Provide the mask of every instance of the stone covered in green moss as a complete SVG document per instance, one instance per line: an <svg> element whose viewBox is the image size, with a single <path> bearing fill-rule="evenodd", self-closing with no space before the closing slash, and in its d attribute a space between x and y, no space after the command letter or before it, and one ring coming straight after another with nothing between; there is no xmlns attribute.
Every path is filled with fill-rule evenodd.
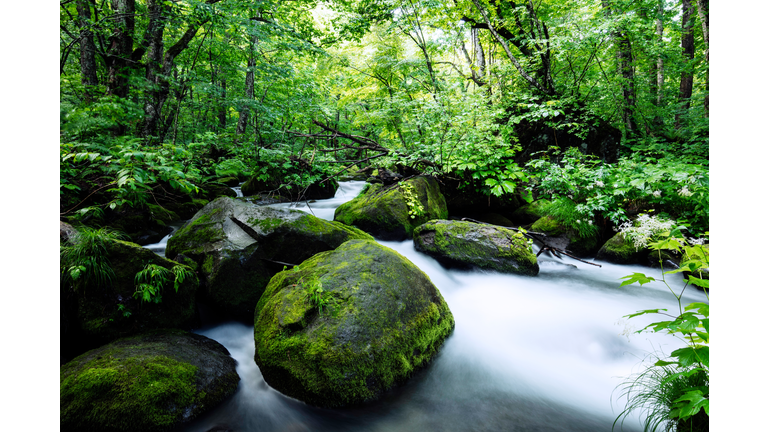
<svg viewBox="0 0 768 432"><path fill-rule="evenodd" d="M593 257L599 249L601 245L597 236L583 238L578 235L578 233L573 230L569 230L567 234L569 241L567 248L568 251L572 252L575 256L584 258L589 257Z"/></svg>
<svg viewBox="0 0 768 432"><path fill-rule="evenodd" d="M514 222L525 225L533 223L545 215L542 208L551 203L547 200L541 199L530 204L520 207L511 214L511 218Z"/></svg>
<svg viewBox="0 0 768 432"><path fill-rule="evenodd" d="M400 254L373 241L350 240L333 251L320 253L301 264L300 270L283 271L273 278L257 306L255 317L255 359L267 383L283 393L314 405L329 407L347 406L373 400L394 385L407 379L415 369L425 366L437 353L444 340L454 329L454 319L441 294L424 273ZM318 300L313 300L309 290L313 287L323 290ZM319 311L318 303L324 303L323 310Z"/></svg>
<svg viewBox="0 0 768 432"><path fill-rule="evenodd" d="M557 220L550 216L544 216L536 220L531 227L530 231L537 232L546 234L549 236L556 236L564 234L567 230L567 227L559 223Z"/></svg>
<svg viewBox="0 0 768 432"><path fill-rule="evenodd" d="M248 320L252 318L255 305L272 276L279 272L284 266L278 262L297 264L317 253L333 249L349 239L372 239L369 235L357 229L335 222L326 221L300 211L259 206L239 200L223 197L209 203L169 239L166 251L166 256L191 265L200 273L203 284L203 292L210 305L236 319Z"/></svg>
<svg viewBox="0 0 768 432"><path fill-rule="evenodd" d="M357 227L383 240L404 240L412 237L414 228L432 219L447 219L448 215L445 199L441 193L437 181L432 178L424 177L417 177L391 186L372 185L356 198L338 207L335 212L334 220Z"/></svg>
<svg viewBox="0 0 768 432"><path fill-rule="evenodd" d="M525 275L537 275L539 271L537 260L527 240L522 234L502 227L461 221L433 220L414 229L414 244L416 249L435 258L444 265L465 268L478 268Z"/></svg>
<svg viewBox="0 0 768 432"><path fill-rule="evenodd" d="M600 248L596 257L597 260L602 260L618 264L647 264L648 251L643 248L638 250L633 244L631 240L625 238L622 233L617 233Z"/></svg>
<svg viewBox="0 0 768 432"><path fill-rule="evenodd" d="M169 270L180 263L161 257L149 250L133 243L118 240L107 242L107 258L114 273L110 285L80 288L75 291L72 286L62 286L66 297L72 296L76 305L76 320L78 329L72 332L72 337L85 340L68 341L63 339L61 344L86 342L85 347L90 348L123 337L152 329L165 328L183 328L192 323L196 313L195 300L199 280L193 275L182 282L176 292L172 279L162 286L160 303L142 302L132 297L136 291L135 276L148 264L154 264Z"/></svg>
<svg viewBox="0 0 768 432"><path fill-rule="evenodd" d="M118 340L88 352L63 365L60 370L60 407L61 431L89 431L108 432L119 431L167 431L180 424L187 422L216 405L236 391L239 378L235 368L236 364L224 347L212 339L178 330L164 330Z"/></svg>

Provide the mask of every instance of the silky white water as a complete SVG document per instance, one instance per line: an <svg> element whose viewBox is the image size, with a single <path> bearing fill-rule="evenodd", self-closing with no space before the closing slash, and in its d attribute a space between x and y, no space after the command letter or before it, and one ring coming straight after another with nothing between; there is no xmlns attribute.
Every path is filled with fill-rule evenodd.
<svg viewBox="0 0 768 432"><path fill-rule="evenodd" d="M679 305L662 282L619 288L620 278L638 271L661 280L661 271L639 266L622 266L601 262L601 268L568 259L539 257L540 275L528 277L487 272L446 270L433 259L414 250L413 241L382 242L419 266L440 290L455 318L456 328L432 363L415 374L406 384L389 392L382 400L361 407L334 410L311 407L269 388L254 361L253 326L239 323L224 323L197 331L222 343L237 361L241 379L236 395L180 430L191 431L231 430L236 431L610 431L613 421L624 405L613 389L641 367L639 362L652 351L668 353L683 344L670 336L633 332L662 316L645 316L626 320L621 317L642 309L666 308L675 313ZM335 207L357 195L364 182L347 182L334 199L309 204L317 217L332 220ZM687 288L683 303L706 300L703 293ZM677 293L683 288L679 273L669 282ZM624 424L624 430L639 430L638 419Z"/></svg>

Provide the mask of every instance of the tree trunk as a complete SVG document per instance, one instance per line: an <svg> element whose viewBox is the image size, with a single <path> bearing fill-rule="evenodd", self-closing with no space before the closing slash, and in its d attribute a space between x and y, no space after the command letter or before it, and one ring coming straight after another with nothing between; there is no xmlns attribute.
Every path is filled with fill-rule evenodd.
<svg viewBox="0 0 768 432"><path fill-rule="evenodd" d="M226 94L226 79L222 78L220 81L219 104L219 109L218 116L219 124L221 132L225 132L227 123ZM221 72L220 67L217 71Z"/></svg>
<svg viewBox="0 0 768 432"><path fill-rule="evenodd" d="M664 71L664 62L662 56L659 54L654 68L655 76L655 84L653 87L654 103L658 111L663 105L663 93ZM663 23L664 5L663 0L658 2L658 8L655 22L656 28L657 43L660 48L663 44L663 35L664 27ZM658 127L663 126L663 119L657 110L653 120L653 124Z"/></svg>
<svg viewBox="0 0 768 432"><path fill-rule="evenodd" d="M690 0L682 0L682 16L681 23L682 31L681 44L683 53L684 67L681 77L678 101L682 110L675 115L675 126L678 130L681 126L680 120L681 118L681 112L690 110L690 99L692 95L693 85L693 78L692 65L694 57L694 43L693 26L691 20L691 10L692 8Z"/></svg>
<svg viewBox="0 0 768 432"><path fill-rule="evenodd" d="M246 75L246 98L249 104L254 100L254 73L253 69L255 66L255 58L254 53L255 47L258 41L256 36L254 36L251 42L251 46L249 52ZM250 109L249 105L245 103L241 109L236 130L236 135L242 135L246 130Z"/></svg>
<svg viewBox="0 0 768 432"><path fill-rule="evenodd" d="M195 22L190 25L182 37L162 55L162 65L160 71L153 76L151 80L154 84L149 96L145 104L145 121L142 130L142 136L146 138L156 135L161 112L164 104L168 97L170 92L170 82L168 78L172 73L175 66L175 59L182 51L188 47L189 43L194 37L197 31L207 20L204 20L199 22ZM162 32L162 27L157 30Z"/></svg>
<svg viewBox="0 0 768 432"><path fill-rule="evenodd" d="M107 55L108 67L107 95L115 95L124 98L128 93L129 60L133 49L133 39L135 24L135 0L111 0L114 13L113 20L115 27L109 38L109 47Z"/></svg>
<svg viewBox="0 0 768 432"><path fill-rule="evenodd" d="M80 58L81 80L82 84L86 87L86 99L90 101L94 92L94 87L98 85L97 68L96 69L95 55L96 49L94 41L94 35L90 28L92 15L90 7L89 0L77 0L76 6L78 14L80 33Z"/></svg>
<svg viewBox="0 0 768 432"><path fill-rule="evenodd" d="M616 53L618 66L621 77L621 85L623 97L622 118L625 127L625 131L628 136L632 136L636 134L637 128L634 116L636 103L635 100L634 77L634 62L631 43L628 32L618 28L612 32L612 37L617 47ZM602 4L606 14L610 18L614 15L614 11L607 2L603 0Z"/></svg>
<svg viewBox="0 0 768 432"><path fill-rule="evenodd" d="M698 12L702 27L702 31L705 48L705 62L707 66L707 69L705 77L705 83L706 93L704 99L704 105L707 118L709 114L709 39L708 6L709 0L697 0Z"/></svg>

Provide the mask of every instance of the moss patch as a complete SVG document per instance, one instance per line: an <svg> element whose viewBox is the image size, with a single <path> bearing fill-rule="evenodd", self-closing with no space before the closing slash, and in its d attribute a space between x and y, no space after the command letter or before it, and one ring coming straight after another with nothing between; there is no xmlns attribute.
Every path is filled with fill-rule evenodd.
<svg viewBox="0 0 768 432"><path fill-rule="evenodd" d="M555 236L560 235L565 233L567 228L559 223L559 222L550 216L545 216L538 219L531 227L531 231L544 233L548 235Z"/></svg>

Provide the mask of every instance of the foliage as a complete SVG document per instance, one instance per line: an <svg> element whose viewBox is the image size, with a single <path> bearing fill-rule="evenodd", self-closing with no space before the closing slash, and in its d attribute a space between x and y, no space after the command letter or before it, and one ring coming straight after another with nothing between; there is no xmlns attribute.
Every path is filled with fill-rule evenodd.
<svg viewBox="0 0 768 432"><path fill-rule="evenodd" d="M83 288L104 287L109 286L114 275L108 259L108 243L118 239L125 239L126 235L108 228L94 229L83 227L70 237L67 243L60 246L60 259L61 275L63 283L71 283L75 290Z"/></svg>
<svg viewBox="0 0 768 432"><path fill-rule="evenodd" d="M145 205L149 200L154 188L161 184L168 184L172 188L185 193L197 192L198 188L191 181L200 179L198 171L185 165L190 155L184 148L168 144L152 147L145 146L136 138L120 137L113 140L109 146L93 143L71 142L61 144L60 177L60 187L63 204L75 206L67 209L67 213L76 210L84 201L77 202L79 197L85 195L86 199L94 193L103 191L103 198L95 206L103 208L108 207L112 209L123 206L138 207ZM76 193L75 197L69 196L70 193Z"/></svg>
<svg viewBox="0 0 768 432"><path fill-rule="evenodd" d="M659 252L659 263L662 264L661 251L666 250L681 253L683 257L680 268L662 273L662 280L678 302L677 315L668 315L665 309L644 310L625 316L629 318L649 314L660 314L668 316L673 320L654 322L638 332L648 331L673 335L685 343L685 347L673 350L669 357L660 358L643 372L632 377L622 387L622 396L628 396L627 405L614 423L624 420L633 411L646 412L645 430L655 430L662 425L668 430L681 425L693 424L693 419L702 409L709 417L709 304L696 301L683 307L682 296L689 283L702 288L706 295L710 281L703 279L701 272L709 267L709 244L692 244L685 240L679 228L661 234L662 239L650 244L650 248ZM678 295L665 280L668 275L686 271L699 276L688 276L686 284ZM641 273L637 273L623 278L622 287L636 282L642 285L656 280Z"/></svg>
<svg viewBox="0 0 768 432"><path fill-rule="evenodd" d="M424 215L424 207L418 199L414 190L413 185L406 183L400 182L398 185L405 199L408 208L408 212L411 218L414 219L420 216Z"/></svg>
<svg viewBox="0 0 768 432"><path fill-rule="evenodd" d="M170 270L155 264L146 264L144 269L135 274L135 278L136 290L132 296L144 302L160 303L162 300L161 292L169 283L172 279L174 291L178 292L179 286L183 283L185 279L195 275L188 267L181 265L175 265Z"/></svg>
<svg viewBox="0 0 768 432"><path fill-rule="evenodd" d="M560 215L561 221L565 224L578 229L577 220L587 223L595 220L598 216L618 226L629 221L630 212L646 209L654 209L662 216L684 223L692 234L699 235L708 229L709 199L709 177L707 168L698 165L682 163L671 159L645 159L637 160L623 158L616 164L603 163L593 156L581 154L575 147L562 152L555 147L538 159L532 160L526 165L531 181L528 189L540 196L552 200L551 211Z"/></svg>

